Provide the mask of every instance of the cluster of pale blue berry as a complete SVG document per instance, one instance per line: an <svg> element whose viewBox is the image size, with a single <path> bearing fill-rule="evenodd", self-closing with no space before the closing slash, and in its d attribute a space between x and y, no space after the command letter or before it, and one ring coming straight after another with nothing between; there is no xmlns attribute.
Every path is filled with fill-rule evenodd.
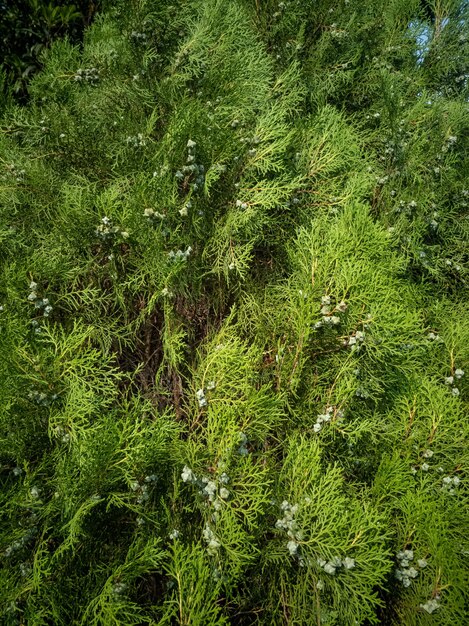
<svg viewBox="0 0 469 626"><path fill-rule="evenodd" d="M287 207L295 206L299 204L301 199L295 196L290 200L287 201L286 204ZM301 153L296 153L299 154Z"/></svg>
<svg viewBox="0 0 469 626"><path fill-rule="evenodd" d="M440 606L440 596L436 594L435 598L433 598L429 600L423 604L420 604L420 607L428 613L431 614L437 610Z"/></svg>
<svg viewBox="0 0 469 626"><path fill-rule="evenodd" d="M221 544L218 538L208 523L207 523L203 531L203 537L207 545L207 550L208 554L212 556L216 555L219 548L220 548Z"/></svg>
<svg viewBox="0 0 469 626"><path fill-rule="evenodd" d="M261 141L259 137L258 136L254 136L252 137L241 137L240 139L240 143L242 143L248 146L247 152L248 156L252 157L256 155L258 149L253 146L257 146L260 142Z"/></svg>
<svg viewBox="0 0 469 626"><path fill-rule="evenodd" d="M387 159L394 160L395 156L399 153L399 148L402 147L401 144L403 142L396 141L390 138L388 138L384 143L385 147L383 156L382 154L379 158L380 161L384 161Z"/></svg>
<svg viewBox="0 0 469 626"><path fill-rule="evenodd" d="M210 381L207 385L205 389L201 388L202 389L197 390L196 395L197 400L199 405L199 407L204 408L203 407L207 406L207 400L205 395L205 390L212 391L216 386L215 381Z"/></svg>
<svg viewBox="0 0 469 626"><path fill-rule="evenodd" d="M41 406L48 406L58 398L58 396L55 392L54 394L49 394L35 390L31 390L28 394L28 399L33 402Z"/></svg>
<svg viewBox="0 0 469 626"><path fill-rule="evenodd" d="M347 30L342 28L339 28L336 23L331 23L329 31L331 36L337 39L342 39L348 37L349 34Z"/></svg>
<svg viewBox="0 0 469 626"><path fill-rule="evenodd" d="M429 225L432 230L436 230L438 228L439 224L437 220L438 217L439 219L439 214L437 210L433 210L431 217L426 218ZM433 205L433 208L436 209L436 205Z"/></svg>
<svg viewBox="0 0 469 626"><path fill-rule="evenodd" d="M137 504L142 504L149 500L149 489L150 485L156 483L158 479L157 475L154 474L145 476L143 483L136 480L132 482L130 486L132 491L136 494L136 500Z"/></svg>
<svg viewBox="0 0 469 626"><path fill-rule="evenodd" d="M357 352L361 350L362 345L365 340L365 332L358 330L344 341L344 345L350 347L353 351Z"/></svg>
<svg viewBox="0 0 469 626"><path fill-rule="evenodd" d="M293 505L288 502L285 500L281 503L280 508L283 513L283 517L276 520L275 528L285 531L289 539L286 546L291 556L298 556L299 559L302 560L298 554L299 544L304 538L304 534L302 530L298 528L297 522L295 516L299 508L297 504Z"/></svg>
<svg viewBox="0 0 469 626"><path fill-rule="evenodd" d="M390 176L384 175L386 176L376 176L376 181L378 185L383 185L388 181L389 177Z"/></svg>
<svg viewBox="0 0 469 626"><path fill-rule="evenodd" d="M445 140L442 148L442 152L446 152L457 143L457 136L453 135L449 135Z"/></svg>
<svg viewBox="0 0 469 626"><path fill-rule="evenodd" d="M244 210L248 208L248 204L247 203L242 201L238 199L237 198L235 205L237 205L235 206Z"/></svg>
<svg viewBox="0 0 469 626"><path fill-rule="evenodd" d="M286 7L286 3L284 2L280 2L278 5L278 9L280 9L272 14L273 19L275 19L279 18L282 14Z"/></svg>
<svg viewBox="0 0 469 626"><path fill-rule="evenodd" d="M94 67L89 69L79 69L75 72L74 77L74 81L81 83L86 83L90 84L94 86L99 82L99 71Z"/></svg>
<svg viewBox="0 0 469 626"><path fill-rule="evenodd" d="M120 227L113 225L112 221L109 217L105 216L101 219L101 225L100 223L95 231L95 233L98 238L108 242L113 241L119 237L126 239L129 237L129 233L127 231L123 231Z"/></svg>
<svg viewBox="0 0 469 626"><path fill-rule="evenodd" d="M214 512L212 517L215 521L217 517L216 512L220 510L223 502L226 502L230 496L230 492L227 486L231 480L225 471L219 476L210 477L206 476L198 477L188 466L184 466L181 476L183 482L196 486L200 495L206 500L208 504L213 506Z"/></svg>
<svg viewBox="0 0 469 626"><path fill-rule="evenodd" d="M221 96L217 96L217 97L214 101L208 100L205 102L205 106L209 109L211 110L215 110L220 103L222 102L222 98ZM214 117L214 114L209 112L208 116L211 121ZM206 62L202 62L203 69L205 70L206 66ZM199 97L202 97L203 93L202 91L199 91L198 94Z"/></svg>
<svg viewBox="0 0 469 626"><path fill-rule="evenodd" d="M188 215L189 211L192 207L192 203L190 200L185 203L184 204L182 208L178 211L181 216L181 217L185 217Z"/></svg>
<svg viewBox="0 0 469 626"><path fill-rule="evenodd" d="M28 296L28 300L33 303L36 309L42 310L44 317L48 318L50 314L54 308L50 304L49 299L38 296L37 291L38 286L36 282L32 281L29 286L30 292ZM40 333L41 331L38 323L36 320L36 324L32 324L35 328L35 332Z"/></svg>
<svg viewBox="0 0 469 626"><path fill-rule="evenodd" d="M164 297L170 298L174 297L174 292L171 291L168 287L164 287L161 292L161 295Z"/></svg>
<svg viewBox="0 0 469 626"><path fill-rule="evenodd" d="M144 32L139 32L134 30L130 33L129 37L133 42L138 43L143 43L147 41L148 35Z"/></svg>
<svg viewBox="0 0 469 626"><path fill-rule="evenodd" d="M465 372L461 369L459 368L454 371L454 375L449 376L445 378L445 384L452 387L451 391L453 396L459 396L460 392L459 388L454 384L456 380L454 379L459 380L463 377Z"/></svg>
<svg viewBox="0 0 469 626"><path fill-rule="evenodd" d="M185 251L178 249L176 252L172 251L169 252L168 255L169 258L174 261L187 261L192 251L192 247L190 246L189 245Z"/></svg>
<svg viewBox="0 0 469 626"><path fill-rule="evenodd" d="M415 579L420 572L410 563L414 561L414 553L412 549L406 549L398 552L396 556L398 566L395 571L395 578L402 583L403 587L409 587L412 579ZM418 560L413 564L421 569L425 568L427 565L427 561L423 558Z"/></svg>
<svg viewBox="0 0 469 626"><path fill-rule="evenodd" d="M330 559L332 560L327 561L324 559L317 559L317 563L324 571L326 573L330 575L335 575L338 570L350 570L354 568L356 564L354 559L350 557L341 558L337 556Z"/></svg>
<svg viewBox="0 0 469 626"><path fill-rule="evenodd" d="M28 576L32 573L32 564L27 562L20 562L18 566L20 573L20 575L24 578Z"/></svg>
<svg viewBox="0 0 469 626"><path fill-rule="evenodd" d="M137 148L146 146L147 141L142 133L138 133L137 135L133 136L127 136L126 141L127 144L134 148Z"/></svg>
<svg viewBox="0 0 469 626"><path fill-rule="evenodd" d="M417 207L417 203L414 199L408 202L403 201L405 200L400 200L398 204L395 208L394 211L397 213L401 213L405 214L409 216L412 215Z"/></svg>
<svg viewBox="0 0 469 626"><path fill-rule="evenodd" d="M318 415L315 424L313 425L313 429L315 433L319 433L322 429L325 424L330 422L332 418L339 422L343 420L344 416L343 411L332 406L328 406L323 413Z"/></svg>
<svg viewBox="0 0 469 626"><path fill-rule="evenodd" d="M452 260L447 258L445 261L446 266L451 267L455 267L453 268L457 271L461 271L461 267L458 263L454 263L454 265Z"/></svg>
<svg viewBox="0 0 469 626"><path fill-rule="evenodd" d="M204 391L203 389L199 389L196 393L196 397L198 401L199 407L203 408L204 407L207 405L207 400L205 396Z"/></svg>
<svg viewBox="0 0 469 626"><path fill-rule="evenodd" d="M33 500L40 500L41 489L35 485L31 487L30 491L30 495Z"/></svg>
<svg viewBox="0 0 469 626"><path fill-rule="evenodd" d="M121 596L127 589L127 585L125 583L119 582L115 582L112 587L112 591L113 595L117 598Z"/></svg>
<svg viewBox="0 0 469 626"><path fill-rule="evenodd" d="M13 542L5 549L4 554L5 558L11 557L16 552L23 548L36 536L38 531L36 527L32 527L21 537Z"/></svg>
<svg viewBox="0 0 469 626"><path fill-rule="evenodd" d="M275 527L280 530L285 531L289 539L286 546L291 556L296 556L301 567L312 564L311 559L307 556L300 553L300 545L304 538L304 533L298 526L296 518L299 508L298 504L291 504L284 499L280 506L283 516L276 521ZM317 559L317 563L328 575L334 575L338 569L349 570L355 568L355 560L348 556L343 558L335 557L329 561L322 559ZM309 505L312 499L307 496L303 499L304 505ZM319 589L323 588L323 583L318 585Z"/></svg>
<svg viewBox="0 0 469 626"><path fill-rule="evenodd" d="M322 320L318 321L314 326L315 329L319 329L324 326L334 326L341 323L341 318L335 313L344 313L347 309L347 305L344 301L340 301L337 305L333 305L331 296L326 295L321 298L321 307L320 311L322 315Z"/></svg>
<svg viewBox="0 0 469 626"><path fill-rule="evenodd" d="M356 396L361 398L366 399L370 397L370 394L366 387L367 386L362 385L357 388L355 394Z"/></svg>
<svg viewBox="0 0 469 626"><path fill-rule="evenodd" d="M59 426L54 427L52 431L54 436L58 439L63 443L69 443L71 438L70 433L63 427L59 425Z"/></svg>
<svg viewBox="0 0 469 626"><path fill-rule="evenodd" d="M432 450L428 449L426 449L422 454L423 459L428 459L432 458L434 454ZM430 469L430 465L425 461L419 466L421 470L426 472ZM413 468L413 473L416 473L416 468Z"/></svg>
<svg viewBox="0 0 469 626"><path fill-rule="evenodd" d="M8 175L15 179L16 182L22 182L24 179L26 172L26 170L22 169L20 169L16 166L13 164L9 165L6 165L7 175ZM0 179L4 179L7 177L3 175L0 178Z"/></svg>
<svg viewBox="0 0 469 626"><path fill-rule="evenodd" d="M237 451L240 456L246 456L250 453L247 447L248 439L245 433L241 432L240 434L239 432L239 438L240 444Z"/></svg>
<svg viewBox="0 0 469 626"><path fill-rule="evenodd" d="M196 144L193 140L189 139L186 145L188 150L187 163L186 165L176 172L175 176L179 181L183 181L185 179L192 179L191 187L194 192L203 187L205 180L205 168L203 164L197 164L195 161L195 150Z"/></svg>
<svg viewBox="0 0 469 626"><path fill-rule="evenodd" d="M147 218L149 222L153 224L161 222L161 220L165 219L165 215L151 208L146 208L144 211L143 215Z"/></svg>
<svg viewBox="0 0 469 626"><path fill-rule="evenodd" d="M442 480L442 485L441 489L451 495L455 495L455 491L454 487L457 487L460 483L460 478L457 476L445 476Z"/></svg>

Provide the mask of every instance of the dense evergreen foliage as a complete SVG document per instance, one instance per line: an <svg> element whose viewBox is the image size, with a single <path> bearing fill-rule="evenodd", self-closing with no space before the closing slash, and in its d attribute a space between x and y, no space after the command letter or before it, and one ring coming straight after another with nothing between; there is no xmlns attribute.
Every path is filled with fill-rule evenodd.
<svg viewBox="0 0 469 626"><path fill-rule="evenodd" d="M4 77L0 86L10 88L18 99L24 100L27 94L27 85L32 76L41 66L40 60L43 51L58 37L66 35L75 43L81 41L84 27L89 24L97 7L98 0L78 0L74 3L69 2L59 3L50 0L46 2L42 0L1 0L0 5L0 58Z"/></svg>
<svg viewBox="0 0 469 626"><path fill-rule="evenodd" d="M96 17L81 46L58 40L46 51L43 70L29 83L29 104L21 108L5 96L0 107L0 551L0 622L9 626L192 624L459 626L468 622L468 566L469 224L468 3L454 0L326 0L281 2L245 0L119 0Z"/></svg>

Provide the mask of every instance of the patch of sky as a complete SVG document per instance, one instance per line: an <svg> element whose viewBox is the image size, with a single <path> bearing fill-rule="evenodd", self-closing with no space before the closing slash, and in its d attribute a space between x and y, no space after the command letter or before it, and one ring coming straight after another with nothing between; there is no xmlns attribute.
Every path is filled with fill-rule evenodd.
<svg viewBox="0 0 469 626"><path fill-rule="evenodd" d="M410 22L408 28L410 37L415 39L416 45L415 54L416 52L416 61L418 65L422 64L429 50L432 33L432 28L429 24L419 20Z"/></svg>

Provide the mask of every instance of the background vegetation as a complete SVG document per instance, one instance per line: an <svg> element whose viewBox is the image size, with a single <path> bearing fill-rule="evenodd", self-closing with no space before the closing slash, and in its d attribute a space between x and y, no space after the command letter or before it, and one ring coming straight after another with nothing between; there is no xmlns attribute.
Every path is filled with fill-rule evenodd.
<svg viewBox="0 0 469 626"><path fill-rule="evenodd" d="M0 3L0 41L2 42L1 59L3 73L6 74L6 84L20 100L26 98L28 82L41 66L40 60L43 51L49 47L53 40L61 36L67 35L74 44L81 41L84 27L89 25L98 5L99 0L79 0L74 3L57 3L53 1L47 2L40 0L15 0Z"/></svg>

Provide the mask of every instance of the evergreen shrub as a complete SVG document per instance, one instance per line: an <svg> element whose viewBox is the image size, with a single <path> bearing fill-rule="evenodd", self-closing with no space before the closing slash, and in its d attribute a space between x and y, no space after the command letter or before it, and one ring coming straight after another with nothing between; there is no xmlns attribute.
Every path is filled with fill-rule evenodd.
<svg viewBox="0 0 469 626"><path fill-rule="evenodd" d="M0 111L0 621L7 626L217 625L228 624L459 626L468 623L468 539L469 217L468 4L466 0L255 1L251 0L115 0L85 30L83 47L60 39L45 52L43 69L29 83L29 103L23 107L4 97Z"/></svg>

